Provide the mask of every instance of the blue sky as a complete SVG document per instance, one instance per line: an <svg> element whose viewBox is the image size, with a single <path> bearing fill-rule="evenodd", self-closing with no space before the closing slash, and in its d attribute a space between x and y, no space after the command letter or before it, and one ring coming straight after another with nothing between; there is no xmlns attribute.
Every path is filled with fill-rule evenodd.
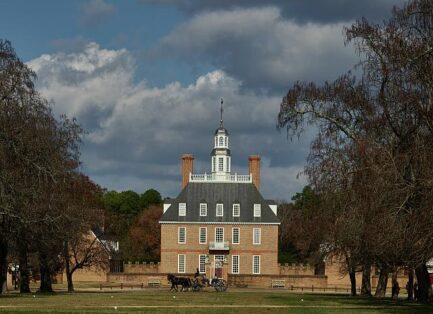
<svg viewBox="0 0 433 314"><path fill-rule="evenodd" d="M0 37L11 41L18 54L38 74L37 87L43 96L55 102L54 113L77 117L87 132L82 149L83 171L99 184L107 189L144 191L155 187L164 196L176 197L180 188L180 156L184 153L193 153L195 157L194 173L209 172L213 132L219 121L219 98L225 98L225 125L231 134L232 172L247 173L248 155L259 153L262 157L262 191L265 197L288 200L307 183L306 178L297 176L304 167L315 129L310 129L298 140L288 141L284 133L276 132L276 121L280 101L292 83L298 80L320 82L331 80L351 69L358 59L352 46L344 46L343 28L362 16L378 22L389 16L392 6L404 3L400 0L321 0L262 1L256 0L139 0L119 1L99 0L65 1L43 0L38 1L4 0L0 2Z"/></svg>

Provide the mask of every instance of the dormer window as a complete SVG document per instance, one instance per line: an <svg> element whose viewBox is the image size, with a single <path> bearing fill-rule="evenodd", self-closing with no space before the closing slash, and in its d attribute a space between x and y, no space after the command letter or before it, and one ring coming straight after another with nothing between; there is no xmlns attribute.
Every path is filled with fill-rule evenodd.
<svg viewBox="0 0 433 314"><path fill-rule="evenodd" d="M207 216L207 203L200 203L200 216Z"/></svg>
<svg viewBox="0 0 433 314"><path fill-rule="evenodd" d="M223 205L222 203L218 203L217 205L216 203L216 216L218 217L222 217L223 215Z"/></svg>
<svg viewBox="0 0 433 314"><path fill-rule="evenodd" d="M261 204L254 204L254 217L261 217Z"/></svg>
<svg viewBox="0 0 433 314"><path fill-rule="evenodd" d="M240 217L240 205L239 203L235 203L234 205L233 203L233 217Z"/></svg>
<svg viewBox="0 0 433 314"><path fill-rule="evenodd" d="M179 203L179 216L186 216L186 203Z"/></svg>

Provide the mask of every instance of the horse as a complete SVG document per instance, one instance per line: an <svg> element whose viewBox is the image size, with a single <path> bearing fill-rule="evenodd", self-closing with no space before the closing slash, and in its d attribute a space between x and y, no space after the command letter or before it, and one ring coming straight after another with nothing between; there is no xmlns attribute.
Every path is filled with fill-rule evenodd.
<svg viewBox="0 0 433 314"><path fill-rule="evenodd" d="M180 285L182 286L181 291L188 291L189 288L192 287L192 283L190 278L184 277L176 277L176 276L172 274L168 274L167 276L167 280L172 284L170 291L174 290L177 291L178 291L178 285Z"/></svg>

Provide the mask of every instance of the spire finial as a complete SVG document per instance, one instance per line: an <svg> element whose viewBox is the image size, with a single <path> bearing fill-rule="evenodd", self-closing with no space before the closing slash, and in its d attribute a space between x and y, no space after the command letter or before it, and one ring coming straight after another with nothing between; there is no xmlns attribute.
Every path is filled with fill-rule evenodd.
<svg viewBox="0 0 433 314"><path fill-rule="evenodd" d="M220 111L221 116L220 123L220 127L223 127L223 98L221 98L221 104L220 102L221 106Z"/></svg>

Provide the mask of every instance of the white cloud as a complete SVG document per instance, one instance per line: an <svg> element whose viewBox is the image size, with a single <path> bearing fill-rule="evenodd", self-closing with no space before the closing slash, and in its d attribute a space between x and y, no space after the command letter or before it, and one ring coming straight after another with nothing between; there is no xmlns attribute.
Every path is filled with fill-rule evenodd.
<svg viewBox="0 0 433 314"><path fill-rule="evenodd" d="M333 80L339 75L350 69L356 61L356 57L352 48L344 46L343 35L343 27L348 24L340 23L327 24L311 23L301 24L283 18L279 8L273 7L263 8L237 8L226 11L216 11L199 13L186 22L182 24L161 40L154 53L158 55L174 57L189 63L208 62L223 70L240 81L247 86L260 90L264 88L271 89L281 89L298 80L314 80L318 81Z"/></svg>
<svg viewBox="0 0 433 314"><path fill-rule="evenodd" d="M219 123L219 98L224 97L226 106L224 120L225 125L231 134L231 146L233 158L233 171L246 174L248 154L262 154L264 162L262 186L267 198L289 199L294 192L299 191L304 183L296 179L297 169L301 169L308 147L307 142L287 142L285 136L277 133L275 127L280 98L240 91L241 82L219 70L202 75L193 83L187 86L174 82L162 87L150 87L143 81L134 80L136 68L134 59L126 49L114 50L101 49L96 43L90 43L82 51L68 54L62 53L41 56L27 63L38 73L38 88L44 96L55 101L54 111L58 114L66 112L69 116L76 116L88 132L83 150L83 159L86 172L101 185L110 188L132 189L143 191L150 187L158 188L163 195L173 197L179 192L180 176L180 156L184 153L193 153L195 157L195 171L200 172L210 171L210 152L212 148L213 132Z"/></svg>

